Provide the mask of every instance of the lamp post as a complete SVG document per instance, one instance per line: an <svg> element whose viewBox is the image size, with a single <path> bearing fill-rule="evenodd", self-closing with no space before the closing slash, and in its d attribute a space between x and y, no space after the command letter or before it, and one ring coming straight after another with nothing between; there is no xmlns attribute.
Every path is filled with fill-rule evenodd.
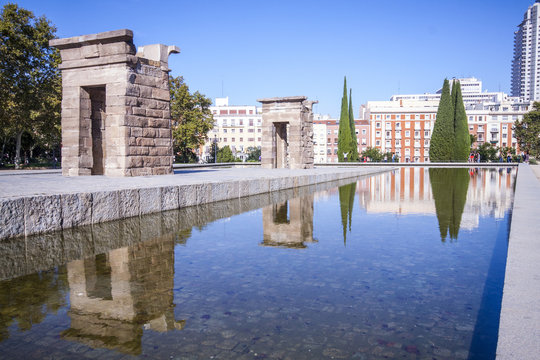
<svg viewBox="0 0 540 360"><path fill-rule="evenodd" d="M217 163L217 136L215 133L214 138L213 144L214 150L214 163Z"/></svg>

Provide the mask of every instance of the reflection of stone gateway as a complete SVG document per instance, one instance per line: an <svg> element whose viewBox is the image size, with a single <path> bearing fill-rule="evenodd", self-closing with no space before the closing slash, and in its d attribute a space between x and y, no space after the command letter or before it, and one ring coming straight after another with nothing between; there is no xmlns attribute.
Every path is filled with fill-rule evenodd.
<svg viewBox="0 0 540 360"><path fill-rule="evenodd" d="M259 99L258 101L262 103L262 132L261 160L263 168L279 168L302 169L313 168L314 164L313 141L313 122L312 105L318 101L308 101L306 96L297 96L295 97L290 97Z"/></svg>
<svg viewBox="0 0 540 360"><path fill-rule="evenodd" d="M292 248L306 248L305 243L317 242L313 237L313 195L309 196L295 198L280 204L274 204L263 208L263 240L262 245L267 246L274 246Z"/></svg>
<svg viewBox="0 0 540 360"><path fill-rule="evenodd" d="M71 309L69 313L71 320L71 327L62 333L62 338L78 341L95 348L104 347L135 355L141 353L141 341L143 329L163 332L184 327L185 321L175 321L174 316L173 290L174 280L174 235L168 235L164 238L160 237L128 247L118 249L83 260L76 260L67 264Z"/></svg>
<svg viewBox="0 0 540 360"><path fill-rule="evenodd" d="M59 49L62 57L62 139L62 170L64 176L91 175L130 176L167 174L172 173L172 143L170 123L168 72L168 55L179 52L177 47L158 44L141 47L136 55L132 30L125 29L70 38L50 40L50 45Z"/></svg>

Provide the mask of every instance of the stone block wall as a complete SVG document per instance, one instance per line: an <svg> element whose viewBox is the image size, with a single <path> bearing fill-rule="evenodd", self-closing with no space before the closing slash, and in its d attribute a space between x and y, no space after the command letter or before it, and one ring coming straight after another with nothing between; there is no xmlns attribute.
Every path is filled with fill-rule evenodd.
<svg viewBox="0 0 540 360"><path fill-rule="evenodd" d="M262 103L262 129L261 162L263 168L279 168L302 169L313 168L314 164L313 141L313 122L312 105L317 102L307 100L307 97L301 96L291 97L260 99L258 101Z"/></svg>
<svg viewBox="0 0 540 360"><path fill-rule="evenodd" d="M51 40L50 45L60 49L62 60L60 67L62 71L62 168L64 176L91 175L129 176L171 174L173 159L170 108L168 54L178 52L177 47L158 44L143 47L136 53L131 30L125 29L90 35Z"/></svg>

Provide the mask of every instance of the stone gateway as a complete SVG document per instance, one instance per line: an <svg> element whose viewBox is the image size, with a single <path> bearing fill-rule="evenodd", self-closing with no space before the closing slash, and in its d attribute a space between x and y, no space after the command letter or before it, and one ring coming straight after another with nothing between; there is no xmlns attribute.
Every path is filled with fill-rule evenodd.
<svg viewBox="0 0 540 360"><path fill-rule="evenodd" d="M50 46L59 48L62 60L60 67L62 71L62 172L64 176L93 175L126 176L171 174L173 158L170 107L168 55L179 52L178 47L159 44L140 47L136 53L133 41L133 31L126 29L95 34L51 40Z"/></svg>
<svg viewBox="0 0 540 360"><path fill-rule="evenodd" d="M313 168L314 164L313 141L313 122L312 105L318 101L308 101L306 96L296 96L292 97L281 97L262 99L257 100L262 103L262 126L261 165L264 168L275 168L306 169Z"/></svg>

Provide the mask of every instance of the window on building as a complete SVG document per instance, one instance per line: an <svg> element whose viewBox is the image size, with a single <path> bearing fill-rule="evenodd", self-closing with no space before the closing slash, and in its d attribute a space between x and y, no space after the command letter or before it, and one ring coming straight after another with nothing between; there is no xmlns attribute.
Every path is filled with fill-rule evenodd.
<svg viewBox="0 0 540 360"><path fill-rule="evenodd" d="M405 137L410 137L410 131L408 130L406 131L405 132Z"/></svg>
<svg viewBox="0 0 540 360"><path fill-rule="evenodd" d="M380 122L376 122L376 128L381 128L381 123Z"/></svg>
<svg viewBox="0 0 540 360"><path fill-rule="evenodd" d="M366 129L362 129L362 135L366 135L367 131L366 133Z"/></svg>
<svg viewBox="0 0 540 360"><path fill-rule="evenodd" d="M243 119L239 119L239 125L242 126L243 126Z"/></svg>
<svg viewBox="0 0 540 360"><path fill-rule="evenodd" d="M429 137L430 136L430 132L428 131L424 131L424 137Z"/></svg>
<svg viewBox="0 0 540 360"><path fill-rule="evenodd" d="M223 132L226 133L227 133L227 129L223 129Z"/></svg>
<svg viewBox="0 0 540 360"><path fill-rule="evenodd" d="M227 126L228 120L227 119L223 119L223 124L222 122L223 126Z"/></svg>
<svg viewBox="0 0 540 360"><path fill-rule="evenodd" d="M243 137L240 137L239 140L241 142L243 142Z"/></svg>
<svg viewBox="0 0 540 360"><path fill-rule="evenodd" d="M406 129L410 128L410 122L405 122L405 127Z"/></svg>
<svg viewBox="0 0 540 360"><path fill-rule="evenodd" d="M381 131L376 131L376 137L380 137L381 135Z"/></svg>
<svg viewBox="0 0 540 360"><path fill-rule="evenodd" d="M249 126L254 126L254 120L253 119L249 119Z"/></svg>
<svg viewBox="0 0 540 360"><path fill-rule="evenodd" d="M405 146L410 146L410 140L409 139L405 139Z"/></svg>
<svg viewBox="0 0 540 360"><path fill-rule="evenodd" d="M380 146L380 140L376 140L376 146Z"/></svg>
<svg viewBox="0 0 540 360"><path fill-rule="evenodd" d="M395 125L396 129L399 129L401 124L399 123L401 122L396 122Z"/></svg>
<svg viewBox="0 0 540 360"><path fill-rule="evenodd" d="M361 143L361 145L366 145L367 144L367 140L364 138L362 138Z"/></svg>
<svg viewBox="0 0 540 360"><path fill-rule="evenodd" d="M231 126L235 126L235 119L231 119Z"/></svg>
<svg viewBox="0 0 540 360"><path fill-rule="evenodd" d="M391 123L390 122L386 122L386 128L391 128Z"/></svg>
<svg viewBox="0 0 540 360"><path fill-rule="evenodd" d="M260 128L256 130L258 131L256 132L261 133L262 131L262 129Z"/></svg>
<svg viewBox="0 0 540 360"><path fill-rule="evenodd" d="M232 128L231 131L233 133L237 132L236 131L236 129Z"/></svg>

